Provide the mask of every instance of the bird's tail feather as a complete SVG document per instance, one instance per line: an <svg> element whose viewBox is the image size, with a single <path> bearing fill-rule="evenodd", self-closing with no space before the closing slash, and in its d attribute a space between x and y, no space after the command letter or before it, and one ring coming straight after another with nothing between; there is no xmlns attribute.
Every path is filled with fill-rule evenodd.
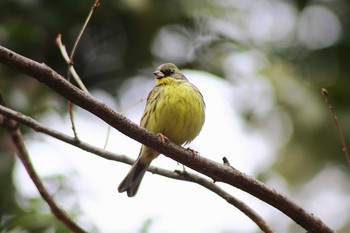
<svg viewBox="0 0 350 233"><path fill-rule="evenodd" d="M139 157L130 170L126 176L122 181L118 187L118 192L122 192L126 191L128 196L128 197L132 197L136 195L137 192L143 177L148 168L149 164L146 165L142 163L141 164L140 157Z"/></svg>

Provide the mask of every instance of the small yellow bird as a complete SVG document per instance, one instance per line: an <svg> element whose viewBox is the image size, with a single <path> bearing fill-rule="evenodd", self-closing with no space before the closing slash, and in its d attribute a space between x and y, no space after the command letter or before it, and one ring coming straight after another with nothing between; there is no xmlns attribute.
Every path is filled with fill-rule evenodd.
<svg viewBox="0 0 350 233"><path fill-rule="evenodd" d="M161 140L167 138L174 143L180 145L191 142L197 136L201 130L205 119L205 104L202 95L198 89L192 84L188 80L174 64L170 63L166 63L159 66L154 73L156 82L154 87L147 97L147 101L140 125L150 131L159 135ZM129 197L135 196L144 175L152 160L156 158L160 153L144 145L142 145L138 158L127 175L118 187L118 191L122 192L126 191Z"/></svg>

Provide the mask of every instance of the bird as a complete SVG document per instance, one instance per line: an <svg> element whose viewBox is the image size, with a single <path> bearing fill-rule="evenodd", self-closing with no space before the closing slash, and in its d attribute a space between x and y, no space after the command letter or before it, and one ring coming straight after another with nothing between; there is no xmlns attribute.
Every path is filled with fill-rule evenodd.
<svg viewBox="0 0 350 233"><path fill-rule="evenodd" d="M159 66L153 73L155 77L155 85L148 95L145 109L140 122L140 125L149 131L158 135L162 142L169 140L178 145L187 144L197 137L203 126L205 119L205 103L202 95L198 88L188 81L188 80L173 63L166 63ZM119 193L127 191L127 196L131 197L135 196L145 173L153 160L158 157L160 153L144 145L142 145L137 159L126 176L122 181L118 187Z"/></svg>

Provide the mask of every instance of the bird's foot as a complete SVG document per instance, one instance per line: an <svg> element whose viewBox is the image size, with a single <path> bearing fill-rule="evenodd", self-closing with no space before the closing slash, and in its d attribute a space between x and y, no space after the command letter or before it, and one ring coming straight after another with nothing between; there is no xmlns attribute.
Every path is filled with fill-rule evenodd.
<svg viewBox="0 0 350 233"><path fill-rule="evenodd" d="M162 143L164 144L166 142L170 140L164 135L160 133L157 133L157 136L161 142Z"/></svg>
<svg viewBox="0 0 350 233"><path fill-rule="evenodd" d="M193 157L201 155L199 153L199 152L196 151L188 147L188 148L185 149L191 153Z"/></svg>

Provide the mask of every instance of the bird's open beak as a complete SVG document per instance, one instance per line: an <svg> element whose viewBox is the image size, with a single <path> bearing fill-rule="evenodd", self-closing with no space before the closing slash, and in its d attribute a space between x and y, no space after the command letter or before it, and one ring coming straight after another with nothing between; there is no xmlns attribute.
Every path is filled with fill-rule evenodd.
<svg viewBox="0 0 350 233"><path fill-rule="evenodd" d="M158 70L156 71L153 72L153 73L157 79L161 79L161 78L165 77L164 73Z"/></svg>

